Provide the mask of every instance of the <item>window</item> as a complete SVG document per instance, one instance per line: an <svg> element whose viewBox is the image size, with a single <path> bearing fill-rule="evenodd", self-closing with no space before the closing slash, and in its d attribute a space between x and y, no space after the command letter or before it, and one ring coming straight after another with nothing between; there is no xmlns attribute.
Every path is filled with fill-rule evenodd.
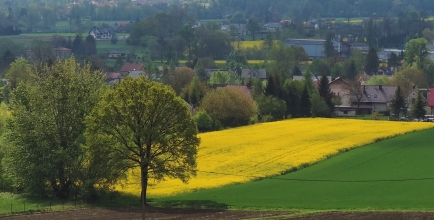
<svg viewBox="0 0 434 220"><path fill-rule="evenodd" d="M343 114L347 115L348 113L348 111L343 111Z"/></svg>

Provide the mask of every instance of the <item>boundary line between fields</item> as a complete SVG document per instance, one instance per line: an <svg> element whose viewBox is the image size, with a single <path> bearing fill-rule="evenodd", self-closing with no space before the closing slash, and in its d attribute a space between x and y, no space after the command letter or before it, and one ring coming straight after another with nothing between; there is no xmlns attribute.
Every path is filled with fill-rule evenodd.
<svg viewBox="0 0 434 220"><path fill-rule="evenodd" d="M229 176L234 176L247 177L259 179L268 179L281 180L288 181L309 182L329 182L350 183L359 183L380 182L398 182L417 181L434 180L434 177L420 178L413 178L399 179L367 180L338 180L316 179L304 179L290 178L274 177L256 176L250 175L230 174L217 172L205 171L195 170L198 172L213 174Z"/></svg>

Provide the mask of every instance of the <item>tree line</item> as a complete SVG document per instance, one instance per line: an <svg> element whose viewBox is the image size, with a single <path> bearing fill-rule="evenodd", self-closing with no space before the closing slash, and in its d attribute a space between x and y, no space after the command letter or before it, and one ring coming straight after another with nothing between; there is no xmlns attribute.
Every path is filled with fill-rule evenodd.
<svg viewBox="0 0 434 220"><path fill-rule="evenodd" d="M1 118L0 128L2 137L0 145L0 184L12 187L14 191L39 196L65 199L73 197L77 197L89 202L95 202L106 192L113 191L115 183L125 178L127 170L138 168L141 181L143 209L146 204L147 186L152 182L162 180L166 177L178 178L185 182L195 174L197 149L200 140L197 136L197 129L186 104L169 86L141 77L135 79L128 77L114 87L107 86L100 70L93 70L89 64L82 65L73 58L58 60L53 63L45 63L31 66L23 59L15 61L8 72L7 77L13 86L6 108L3 102L1 106Z"/></svg>

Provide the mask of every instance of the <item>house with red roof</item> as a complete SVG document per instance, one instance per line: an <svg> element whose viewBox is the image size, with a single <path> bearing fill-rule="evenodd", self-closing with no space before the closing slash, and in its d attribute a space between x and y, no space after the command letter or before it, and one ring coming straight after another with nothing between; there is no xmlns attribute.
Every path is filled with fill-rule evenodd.
<svg viewBox="0 0 434 220"><path fill-rule="evenodd" d="M430 88L428 98L428 107L429 107L431 111L426 113L429 114L433 115L434 106L434 87L432 88ZM431 95L432 93L433 95Z"/></svg>
<svg viewBox="0 0 434 220"><path fill-rule="evenodd" d="M144 65L140 63L136 62L127 62L121 67L122 68L118 71L123 74L126 73L133 71L144 71Z"/></svg>

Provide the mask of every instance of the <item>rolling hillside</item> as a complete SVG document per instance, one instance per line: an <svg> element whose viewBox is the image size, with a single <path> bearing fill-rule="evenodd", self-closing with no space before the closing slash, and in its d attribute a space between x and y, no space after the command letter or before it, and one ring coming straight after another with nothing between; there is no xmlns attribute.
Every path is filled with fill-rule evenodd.
<svg viewBox="0 0 434 220"><path fill-rule="evenodd" d="M198 151L197 162L197 176L192 178L187 185L178 180L171 179L150 186L148 191L150 196L167 195L194 191L205 188L214 188L236 183L243 183L271 176L279 175L286 172L315 163L343 151L368 144L389 137L417 130L433 127L434 123L397 122L364 120L308 118L310 119L299 119L260 124L215 132L201 134L201 144ZM129 180L124 187L118 186L118 191L140 195L139 178L139 172L131 171Z"/></svg>
<svg viewBox="0 0 434 220"><path fill-rule="evenodd" d="M168 204L191 204L197 201L208 201L208 204L219 204L234 208L289 209L308 209L323 210L327 209L358 210L434 210L434 187L434 129L430 129L411 133L365 146L337 156L296 172L263 180L242 184L233 185L215 189L204 190L194 193L159 199L158 202Z"/></svg>

